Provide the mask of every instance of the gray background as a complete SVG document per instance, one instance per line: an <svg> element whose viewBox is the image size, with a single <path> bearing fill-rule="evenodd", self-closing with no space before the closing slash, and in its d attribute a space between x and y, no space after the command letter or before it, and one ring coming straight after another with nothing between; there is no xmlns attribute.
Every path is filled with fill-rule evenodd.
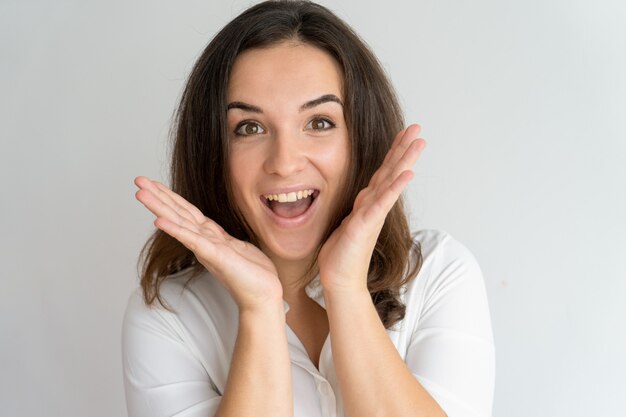
<svg viewBox="0 0 626 417"><path fill-rule="evenodd" d="M414 227L445 229L471 249L483 268L490 301L497 351L497 376L494 417L625 415L626 363L625 300L626 204L626 4L622 0L422 1L327 1L323 2L356 28L379 56L399 92L408 121L421 123L428 146L416 168L416 175L407 194ZM152 229L152 217L133 199L135 175L167 178L167 129L186 75L203 47L221 26L249 5L249 1L1 1L0 6L0 173L3 183L0 208L0 413L4 416L125 416L120 357L120 325L127 297L137 284L136 255Z"/></svg>

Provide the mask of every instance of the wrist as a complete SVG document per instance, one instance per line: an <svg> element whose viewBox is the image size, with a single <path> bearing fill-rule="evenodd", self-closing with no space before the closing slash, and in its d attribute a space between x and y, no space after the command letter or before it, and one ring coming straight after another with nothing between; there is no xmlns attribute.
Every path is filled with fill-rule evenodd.
<svg viewBox="0 0 626 417"><path fill-rule="evenodd" d="M320 270L320 283L325 293L342 294L350 294L369 293L367 285L367 274L362 274L365 276L338 276L327 274Z"/></svg>
<svg viewBox="0 0 626 417"><path fill-rule="evenodd" d="M268 300L261 303L251 305L241 306L239 308L239 315L240 321L264 322L273 321L281 321L284 323L286 319L284 300L282 298L274 300Z"/></svg>
<svg viewBox="0 0 626 417"><path fill-rule="evenodd" d="M366 301L371 303L371 295L366 285L367 284L355 284L353 285L344 284L340 285L333 285L323 286L323 292L326 303L335 303L339 301L348 302L353 302Z"/></svg>

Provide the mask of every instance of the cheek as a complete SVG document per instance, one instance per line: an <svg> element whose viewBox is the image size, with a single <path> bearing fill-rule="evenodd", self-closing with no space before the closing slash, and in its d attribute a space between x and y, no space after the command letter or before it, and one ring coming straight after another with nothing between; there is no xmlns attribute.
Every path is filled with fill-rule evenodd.
<svg viewBox="0 0 626 417"><path fill-rule="evenodd" d="M330 149L326 153L324 162L330 172L332 172L334 176L341 180L343 180L349 169L350 163L350 145L347 138L340 143Z"/></svg>
<svg viewBox="0 0 626 417"><path fill-rule="evenodd" d="M249 169L246 169L247 161L246 153L241 151L242 150L236 147L231 147L229 150L228 162L229 168L229 173L231 181L234 186L240 185L246 182L246 178L248 174Z"/></svg>
<svg viewBox="0 0 626 417"><path fill-rule="evenodd" d="M233 195L236 203L240 209L245 210L246 204L246 196L249 196L254 184L255 169L254 166L256 158L252 155L252 158L248 153L237 151L231 151L229 158L229 172Z"/></svg>

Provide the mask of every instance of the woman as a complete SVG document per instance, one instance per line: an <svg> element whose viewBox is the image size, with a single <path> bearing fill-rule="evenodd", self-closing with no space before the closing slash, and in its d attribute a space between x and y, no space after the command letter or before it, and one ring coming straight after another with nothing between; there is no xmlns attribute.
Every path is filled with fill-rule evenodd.
<svg viewBox="0 0 626 417"><path fill-rule="evenodd" d="M405 129L395 95L376 59L348 26L326 9L310 2L270 1L251 7L218 33L196 63L183 94L177 115L172 164L172 189L141 176L136 179L138 200L156 215L157 231L146 245L140 292L131 297L124 322L123 347L127 403L130 416L489 416L493 386L493 349L489 316L480 270L469 252L445 233L428 231L411 236L399 196L412 177L411 170L425 144L416 124Z"/></svg>

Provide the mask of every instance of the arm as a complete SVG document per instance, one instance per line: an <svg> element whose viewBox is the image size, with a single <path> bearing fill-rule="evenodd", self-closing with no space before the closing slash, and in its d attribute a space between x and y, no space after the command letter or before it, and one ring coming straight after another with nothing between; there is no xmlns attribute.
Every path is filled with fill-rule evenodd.
<svg viewBox="0 0 626 417"><path fill-rule="evenodd" d="M281 286L274 264L254 245L233 238L214 222L206 217L195 207L163 185L143 177L138 177L135 182L140 189L136 195L138 200L157 216L156 226L178 240L194 253L199 262L229 291L237 305L239 313L239 327L227 382L216 416L224 417L235 416L240 417L266 415L284 417L293 416L293 402L291 390L291 373Z"/></svg>
<svg viewBox="0 0 626 417"><path fill-rule="evenodd" d="M445 415L437 403L424 389L415 378L402 360L388 336L373 306L367 287L368 266L377 239L387 215L412 177L411 167L418 158L425 144L423 140L417 138L420 130L419 126L413 125L398 134L381 166L373 176L368 185L356 198L352 212L332 234L321 249L318 261L329 321L331 341L340 390L345 401L345 412L347 417L385 416L402 417L441 416Z"/></svg>
<svg viewBox="0 0 626 417"><path fill-rule="evenodd" d="M344 374L344 380L353 382L344 394L353 396L356 415L367 415L356 407L372 410L372 415L385 415L404 416L407 410L393 408L402 405L403 397L415 401L414 409L421 411L420 406L431 403L433 398L449 417L485 417L491 415L494 385L494 347L486 293L480 267L470 252L461 244L446 234L436 234L437 241L428 243L436 249L427 254L419 277L408 286L406 296L408 321L415 323L410 338L403 363L386 333L379 332L377 338L375 330L383 328L367 293L361 296L352 304L350 294L325 294L333 342L333 352L336 362L337 374ZM351 311L349 320L344 320L347 311ZM376 399L369 404L364 404L369 398ZM437 415L435 411L430 414L424 410L425 415ZM380 407L380 414L375 412L376 407ZM432 399L420 398L424 394ZM414 388L418 381L421 388ZM349 401L346 397L346 412ZM411 395L408 389L415 389Z"/></svg>
<svg viewBox="0 0 626 417"><path fill-rule="evenodd" d="M238 334L225 393L215 417L276 416L293 416L293 402L291 388L291 378L290 361L285 326L284 308L282 303L269 306L263 310L240 311Z"/></svg>
<svg viewBox="0 0 626 417"><path fill-rule="evenodd" d="M337 375L344 402L346 416L391 416L395 417L446 416L436 402L415 378L400 356L388 335L374 307L368 291L341 293L324 292L329 322L333 353Z"/></svg>

